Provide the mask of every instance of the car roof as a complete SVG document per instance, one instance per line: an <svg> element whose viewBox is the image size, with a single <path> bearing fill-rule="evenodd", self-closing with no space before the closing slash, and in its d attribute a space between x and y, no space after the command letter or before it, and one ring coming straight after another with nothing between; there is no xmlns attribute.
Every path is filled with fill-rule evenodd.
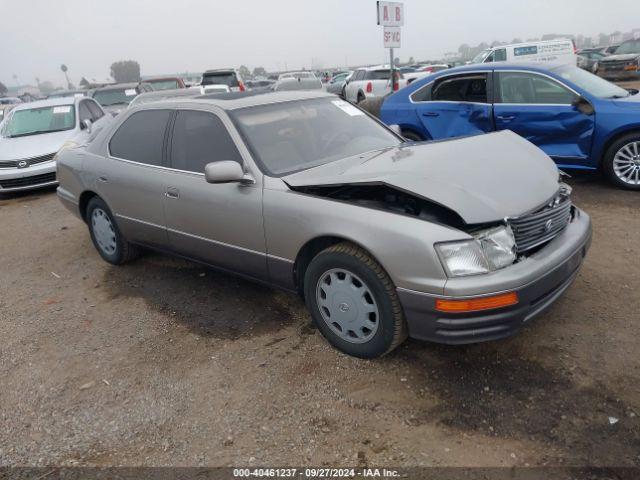
<svg viewBox="0 0 640 480"><path fill-rule="evenodd" d="M216 73L220 73L231 72L235 73L235 69L233 68L222 68L220 69L213 69L207 70L203 72L203 75Z"/></svg>
<svg viewBox="0 0 640 480"><path fill-rule="evenodd" d="M296 91L270 92L252 91L211 94L203 95L193 98L174 98L142 105L138 107L143 109L148 105L157 108L161 105L168 107L174 107L177 105L186 105L203 104L214 105L224 110L232 110L249 107L294 101L299 101L323 98L337 98L337 97L324 91L312 90L305 91L300 90Z"/></svg>
<svg viewBox="0 0 640 480"><path fill-rule="evenodd" d="M164 77L154 77L146 78L141 82L153 82L158 81L175 80L179 80L180 78L181 77L173 76L166 76Z"/></svg>
<svg viewBox="0 0 640 480"><path fill-rule="evenodd" d="M126 88L133 88L137 87L140 83L144 83L144 81L142 82L138 82L118 83L114 84L106 85L102 87L95 88L94 91L99 91L112 90Z"/></svg>
<svg viewBox="0 0 640 480"><path fill-rule="evenodd" d="M58 98L54 98L42 100L35 101L16 105L14 110L25 110L35 108L47 107L52 106L56 106L73 105L83 98L77 97L62 97Z"/></svg>
<svg viewBox="0 0 640 480"><path fill-rule="evenodd" d="M383 70L389 70L389 66L385 65L375 65L377 66L373 66L359 67L354 70L364 70L368 71Z"/></svg>
<svg viewBox="0 0 640 480"><path fill-rule="evenodd" d="M544 73L556 70L562 67L570 66L565 63L557 63L553 62L537 63L515 62L491 62L489 63L481 63L466 65L445 70L436 73L437 76L447 75L458 72L462 73L474 71L509 70L524 70Z"/></svg>

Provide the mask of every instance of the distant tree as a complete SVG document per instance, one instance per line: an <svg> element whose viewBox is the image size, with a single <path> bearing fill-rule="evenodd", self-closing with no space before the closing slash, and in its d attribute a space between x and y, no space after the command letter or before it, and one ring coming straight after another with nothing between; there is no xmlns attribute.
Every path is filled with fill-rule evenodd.
<svg viewBox="0 0 640 480"><path fill-rule="evenodd" d="M79 86L82 88L90 88L90 82L84 77L82 77L79 83Z"/></svg>
<svg viewBox="0 0 640 480"><path fill-rule="evenodd" d="M513 39L511 43L514 44L516 44L523 43L522 39L517 37Z"/></svg>
<svg viewBox="0 0 640 480"><path fill-rule="evenodd" d="M254 77L263 76L267 77L267 71L262 67L255 67L253 71L253 75Z"/></svg>
<svg viewBox="0 0 640 480"><path fill-rule="evenodd" d="M413 56L410 56L408 62L409 65L411 65L415 64L415 61Z"/></svg>
<svg viewBox="0 0 640 480"><path fill-rule="evenodd" d="M118 83L129 82L135 82L140 81L140 66L137 61L129 60L119 61L113 63L110 68L111 77Z"/></svg>
<svg viewBox="0 0 640 480"><path fill-rule="evenodd" d="M7 87L1 82L0 83L0 95L6 95L8 91Z"/></svg>
<svg viewBox="0 0 640 480"><path fill-rule="evenodd" d="M39 89L42 94L46 95L52 92L56 89L53 84L49 81L44 81L40 83L39 84Z"/></svg>
<svg viewBox="0 0 640 480"><path fill-rule="evenodd" d="M241 65L238 70L239 70L240 75L244 78L252 77L251 76L251 71L245 65Z"/></svg>

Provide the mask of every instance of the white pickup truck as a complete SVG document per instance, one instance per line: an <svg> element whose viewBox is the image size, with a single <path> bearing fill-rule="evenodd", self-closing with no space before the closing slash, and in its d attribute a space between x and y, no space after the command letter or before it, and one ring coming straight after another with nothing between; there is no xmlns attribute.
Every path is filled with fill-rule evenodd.
<svg viewBox="0 0 640 480"><path fill-rule="evenodd" d="M364 100L371 97L381 97L393 92L390 77L390 70L388 66L376 66L356 69L345 85L344 90L344 96L347 101L354 103L359 103ZM394 70L394 74L398 75L397 90L407 85L406 81L400 70Z"/></svg>

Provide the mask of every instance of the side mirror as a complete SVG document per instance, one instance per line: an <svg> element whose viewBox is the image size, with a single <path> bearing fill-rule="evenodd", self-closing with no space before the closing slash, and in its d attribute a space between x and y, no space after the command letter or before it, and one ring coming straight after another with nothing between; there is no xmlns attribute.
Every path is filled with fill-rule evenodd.
<svg viewBox="0 0 640 480"><path fill-rule="evenodd" d="M81 130L85 130L88 132L86 133L91 133L92 129L92 121L89 119L83 119L80 125Z"/></svg>
<svg viewBox="0 0 640 480"><path fill-rule="evenodd" d="M396 124L391 124L393 125L388 125L388 128L398 135L402 136L402 132L400 126Z"/></svg>
<svg viewBox="0 0 640 480"><path fill-rule="evenodd" d="M592 115L595 111L593 106L588 100L581 96L579 96L572 104L578 111L586 115Z"/></svg>
<svg viewBox="0 0 640 480"><path fill-rule="evenodd" d="M232 183L236 182L245 184L256 183L250 175L245 175L241 165L237 161L227 161L220 161L208 163L205 167L205 180L209 183L213 184L226 183Z"/></svg>

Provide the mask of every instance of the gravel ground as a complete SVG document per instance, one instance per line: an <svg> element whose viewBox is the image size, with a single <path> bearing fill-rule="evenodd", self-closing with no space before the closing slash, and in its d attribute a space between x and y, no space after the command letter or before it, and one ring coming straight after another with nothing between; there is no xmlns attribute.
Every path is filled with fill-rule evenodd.
<svg viewBox="0 0 640 480"><path fill-rule="evenodd" d="M498 466L525 465L640 466L640 340L637 331L640 314L640 194L614 189L595 176L572 178L575 202L593 216L594 243L578 279L553 308L514 338L458 348L410 341L384 359L364 362L333 351L314 328L299 298L215 272L191 263L150 252L130 265L115 268L103 262L92 247L85 225L67 213L50 190L0 197L0 465L171 465Z"/></svg>

